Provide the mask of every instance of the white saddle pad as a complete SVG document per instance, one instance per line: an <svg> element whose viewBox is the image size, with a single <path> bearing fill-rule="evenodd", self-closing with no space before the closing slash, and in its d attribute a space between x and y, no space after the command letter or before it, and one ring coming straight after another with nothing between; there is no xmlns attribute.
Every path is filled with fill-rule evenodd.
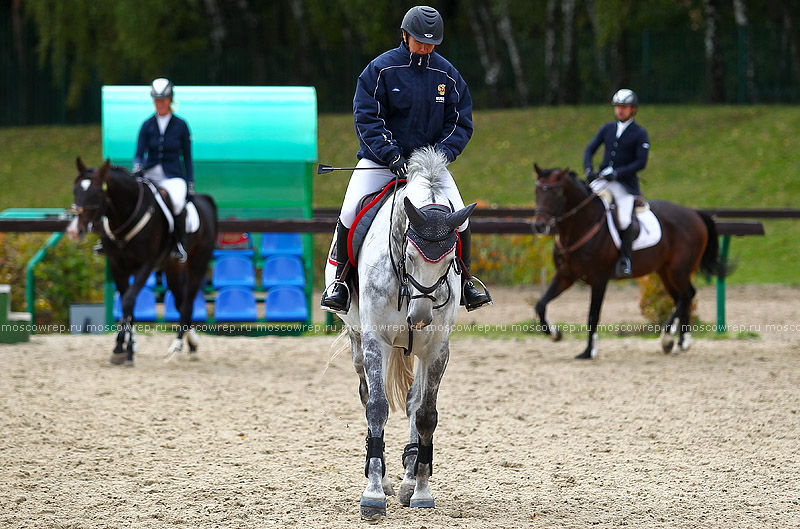
<svg viewBox="0 0 800 529"><path fill-rule="evenodd" d="M194 233L199 229L200 225L200 220L198 212L193 202L189 202L185 208L186 213L186 217L185 227L186 233Z"/></svg>
<svg viewBox="0 0 800 529"><path fill-rule="evenodd" d="M643 212L634 212L640 224L640 230L639 234L632 244L632 251L644 249L654 246L660 241L662 234L660 223L654 213L649 208ZM612 215L606 202L606 212L607 222L612 239L617 248L620 248L621 242L619 234Z"/></svg>

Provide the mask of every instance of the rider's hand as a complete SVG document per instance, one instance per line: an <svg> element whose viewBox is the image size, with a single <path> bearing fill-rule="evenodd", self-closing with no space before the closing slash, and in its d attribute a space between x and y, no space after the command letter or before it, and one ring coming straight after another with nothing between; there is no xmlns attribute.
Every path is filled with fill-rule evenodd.
<svg viewBox="0 0 800 529"><path fill-rule="evenodd" d="M612 181L616 179L617 174L613 167L609 166L602 170L599 174L599 176L604 178L609 181Z"/></svg>
<svg viewBox="0 0 800 529"><path fill-rule="evenodd" d="M585 175L587 183L590 183L598 178L598 177L597 173L593 171L591 167L586 167L585 170Z"/></svg>
<svg viewBox="0 0 800 529"><path fill-rule="evenodd" d="M135 174L141 173L143 169L143 165L140 163L134 163L132 169L132 173Z"/></svg>
<svg viewBox="0 0 800 529"><path fill-rule="evenodd" d="M397 176L402 178L406 176L408 172L407 161L405 157L401 155L397 155L389 164L389 170Z"/></svg>
<svg viewBox="0 0 800 529"><path fill-rule="evenodd" d="M187 195L189 196L193 196L194 194L194 184L193 182L189 182L188 185Z"/></svg>

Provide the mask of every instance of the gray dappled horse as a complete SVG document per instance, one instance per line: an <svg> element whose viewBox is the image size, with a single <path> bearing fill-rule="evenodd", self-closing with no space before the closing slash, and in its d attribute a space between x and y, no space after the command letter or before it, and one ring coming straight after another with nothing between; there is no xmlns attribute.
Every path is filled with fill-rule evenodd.
<svg viewBox="0 0 800 529"><path fill-rule="evenodd" d="M394 410L405 401L410 433L402 458L405 474L398 493L399 502L408 507L434 508L429 482L433 469L433 434L437 424L436 400L440 382L449 359L449 337L459 311L461 266L457 254L458 236L455 229L465 221L473 211L475 203L453 213L440 187L438 176L446 170L447 159L430 147L415 151L409 161L408 184L382 206L367 234L357 264L359 292L353 294L349 313L341 316L346 326L342 336L348 334L355 369L360 378L359 393L365 409L368 426L365 472L368 482L360 501L361 516L366 519L376 519L386 514L386 495L393 495L392 483L386 473L383 436L391 405ZM326 285L334 280L335 266L329 263L326 269ZM417 357L416 374L413 370L413 355Z"/></svg>

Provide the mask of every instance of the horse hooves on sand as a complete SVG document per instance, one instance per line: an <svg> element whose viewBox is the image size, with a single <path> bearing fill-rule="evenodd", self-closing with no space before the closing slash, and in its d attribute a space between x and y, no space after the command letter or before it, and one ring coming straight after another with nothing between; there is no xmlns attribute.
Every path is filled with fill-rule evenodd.
<svg viewBox="0 0 800 529"><path fill-rule="evenodd" d="M553 342L557 342L561 340L563 336L561 331L558 329L556 329L555 332L551 332L550 337L550 338Z"/></svg>
<svg viewBox="0 0 800 529"><path fill-rule="evenodd" d="M412 498L409 505L410 508L435 508L434 500L433 498L416 500Z"/></svg>
<svg viewBox="0 0 800 529"><path fill-rule="evenodd" d="M596 357L596 353L594 356L592 353L592 351L587 349L587 350L580 354L576 356L575 355L575 359L580 360L589 360Z"/></svg>
<svg viewBox="0 0 800 529"><path fill-rule="evenodd" d="M362 497L360 504L360 513L363 520L376 521L386 516L386 501L384 500L373 499Z"/></svg>
<svg viewBox="0 0 800 529"><path fill-rule="evenodd" d="M124 353L112 353L111 357L109 358L109 362L114 365L122 365L125 361L127 355L123 352Z"/></svg>

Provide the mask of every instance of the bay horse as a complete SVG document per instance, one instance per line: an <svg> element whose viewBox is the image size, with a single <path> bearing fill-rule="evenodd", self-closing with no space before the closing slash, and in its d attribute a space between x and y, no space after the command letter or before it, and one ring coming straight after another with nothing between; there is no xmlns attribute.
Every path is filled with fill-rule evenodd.
<svg viewBox="0 0 800 529"><path fill-rule="evenodd" d="M457 253L458 237L456 230L472 213L475 203L453 212L437 178L446 171L447 159L432 148L425 147L414 152L409 161L408 184L382 205L366 235L357 263L358 292L352 291L349 313L340 316L346 325L339 338L349 337L354 367L359 377L359 394L365 410L367 425L365 476L369 480L359 502L362 519L374 520L386 515L386 496L394 494L384 460L384 430L390 410L404 405L409 424L409 442L401 457L405 472L397 496L403 506L434 508L429 479L433 472L433 436L438 420L436 404L439 385L449 359L449 336L455 325L460 299L460 274L463 270ZM329 261L326 270L326 285L334 280L336 266ZM416 374L413 370L413 355L417 357Z"/></svg>
<svg viewBox="0 0 800 529"><path fill-rule="evenodd" d="M597 357L597 329L601 307L608 281L616 277L615 264L619 255L606 222L606 207L602 199L572 172L565 169L541 169L534 163L536 178L536 204L533 230L540 234L557 233L553 256L556 272L545 293L535 306L542 331L556 342L562 338L560 330L548 322L545 313L546 305L578 280L591 286L591 300L588 321L588 345L576 359L588 359ZM660 223L662 233L660 241L653 246L633 252L632 263L633 278L657 272L675 304L675 309L662 327L661 342L663 353L672 353L678 335L678 349L684 351L690 347L690 307L696 291L691 282L691 274L699 268L705 275L727 275L733 269L720 263L718 252L718 236L714 220L705 213L665 201L653 200L648 204Z"/></svg>
<svg viewBox="0 0 800 529"><path fill-rule="evenodd" d="M170 251L174 243L173 236L169 229L170 220L159 205L147 181L131 174L127 169L111 165L108 159L99 169L89 168L78 158L76 162L78 173L73 186L74 203L72 209L75 216L66 231L74 240L82 237L86 232L103 225L100 231L112 278L121 297L122 313L116 337L116 345L109 362L113 364L133 365L136 346L133 311L137 296L152 271L163 270L180 315L177 335L168 350L168 361L181 353L185 333L190 350L190 359L196 359L198 337L191 323L193 301L206 275L215 244L217 229L217 209L211 196L199 194L189 197L196 207L200 220L198 231L187 235L187 261L182 265L170 257ZM135 278L129 286L130 275Z"/></svg>

